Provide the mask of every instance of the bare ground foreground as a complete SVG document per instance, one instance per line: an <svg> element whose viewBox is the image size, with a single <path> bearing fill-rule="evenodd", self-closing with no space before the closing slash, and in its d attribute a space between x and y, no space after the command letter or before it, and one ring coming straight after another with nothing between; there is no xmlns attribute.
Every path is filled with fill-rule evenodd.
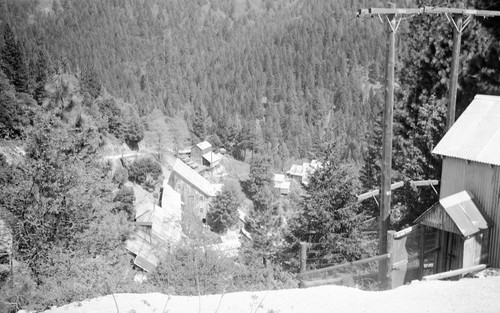
<svg viewBox="0 0 500 313"><path fill-rule="evenodd" d="M500 276L478 278L466 278L459 281L441 281L417 282L388 291L364 291L353 288L337 286L325 286L306 289L298 289L252 292L241 292L197 297L179 296L169 296L157 293L147 294L115 294L116 304L111 295L72 304L45 312L58 313L66 312L79 313L111 313L115 312L128 313L171 312L169 313L186 312L253 313L257 312L272 313L309 312L313 313L328 312L382 312L386 313L429 312L500 312Z"/></svg>

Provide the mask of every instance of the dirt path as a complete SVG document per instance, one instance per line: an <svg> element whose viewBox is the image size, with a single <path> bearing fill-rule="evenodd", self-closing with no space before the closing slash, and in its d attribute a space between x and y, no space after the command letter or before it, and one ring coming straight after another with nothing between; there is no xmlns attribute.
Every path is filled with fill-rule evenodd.
<svg viewBox="0 0 500 313"><path fill-rule="evenodd" d="M295 313L348 312L352 313L363 312L371 313L446 312L500 312L500 276L482 278L466 279L456 282L445 281L415 282L410 285L400 287L394 290L379 292L362 291L357 289L337 286L324 286L316 288L253 292L243 292L198 297L176 296L171 297L161 294L115 294L120 313L181 312L240 313ZM106 296L66 306L45 312L58 313L108 313L117 312L113 296Z"/></svg>

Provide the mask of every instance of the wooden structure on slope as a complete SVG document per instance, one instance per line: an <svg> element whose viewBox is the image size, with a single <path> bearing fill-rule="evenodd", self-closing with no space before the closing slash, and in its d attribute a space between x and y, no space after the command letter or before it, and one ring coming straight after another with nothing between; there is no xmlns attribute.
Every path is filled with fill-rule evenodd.
<svg viewBox="0 0 500 313"><path fill-rule="evenodd" d="M433 151L433 153L443 156L443 167L441 181L440 199L442 199L465 190L471 195L473 195L478 207L483 210L484 219L491 222L491 229L489 233L489 239L483 238L483 246L488 243L485 257L489 266L500 267L500 141L500 96L493 96L477 95L469 106L446 134ZM451 248L453 253L458 248Z"/></svg>
<svg viewBox="0 0 500 313"><path fill-rule="evenodd" d="M283 174L274 174L273 180L274 188L278 190L279 191L281 195L288 195L290 192L290 182L286 180L285 175Z"/></svg>
<svg viewBox="0 0 500 313"><path fill-rule="evenodd" d="M201 165L203 165L203 155L212 152L212 145L208 142L206 140L195 145L191 148L191 153L190 158L195 162Z"/></svg>
<svg viewBox="0 0 500 313"><path fill-rule="evenodd" d="M302 165L294 164L291 166L290 170L287 171L287 175L293 179L294 179L299 183L306 185L309 183L309 177L317 168L321 166L321 163L316 160L314 160L310 163L303 163Z"/></svg>
<svg viewBox="0 0 500 313"><path fill-rule="evenodd" d="M486 262L487 252L489 224L479 208L479 206L472 195L468 191L463 191L456 194L443 198L420 216L415 222L421 225L425 225L437 229L437 241L439 249L437 255L434 266L434 272L437 273L479 265Z"/></svg>
<svg viewBox="0 0 500 313"><path fill-rule="evenodd" d="M147 272L152 272L156 267L161 256L169 251L170 247L178 243L182 239L181 218L181 195L175 191L165 181L161 193L161 207L153 203L136 206L136 212L135 221L137 226L137 230L133 237L126 242L126 248L134 257L133 263Z"/></svg>
<svg viewBox="0 0 500 313"><path fill-rule="evenodd" d="M170 176L168 183L173 189L181 194L181 199L184 205L183 209L192 210L202 221L206 219L207 209L208 211L208 205L212 198L216 196L222 189L222 184L212 184L205 178L191 168L179 159L177 159L174 165L172 174Z"/></svg>

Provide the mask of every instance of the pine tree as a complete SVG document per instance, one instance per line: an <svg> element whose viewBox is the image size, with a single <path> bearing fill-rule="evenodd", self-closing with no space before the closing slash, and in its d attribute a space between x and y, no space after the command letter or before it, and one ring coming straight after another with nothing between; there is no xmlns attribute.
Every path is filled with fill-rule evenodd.
<svg viewBox="0 0 500 313"><path fill-rule="evenodd" d="M194 115L193 124L192 128L193 134L201 140L204 140L207 135L206 122L207 118L207 114L205 108L200 104L194 106Z"/></svg>
<svg viewBox="0 0 500 313"><path fill-rule="evenodd" d="M46 96L45 85L47 81L48 75L48 62L46 54L43 50L39 50L36 64L35 69L35 79L34 98L40 106L41 105Z"/></svg>
<svg viewBox="0 0 500 313"><path fill-rule="evenodd" d="M102 92L102 88L98 75L93 67L86 67L83 72L81 82L82 80L82 91L85 93L89 95L92 100L97 98L101 93Z"/></svg>
<svg viewBox="0 0 500 313"><path fill-rule="evenodd" d="M325 156L321 161L322 165L311 175L309 183L306 188L307 195L301 202L298 216L290 222L291 232L296 240L313 243L320 247L317 256L325 263L333 263L356 260L360 258L363 251L361 247L361 237L359 231L359 227L362 216L359 212L357 200L355 196L360 190L360 183L358 179L355 165L342 161L340 149L331 143L322 151Z"/></svg>
<svg viewBox="0 0 500 313"><path fill-rule="evenodd" d="M0 51L0 67L11 83L15 88L17 92L28 92L28 70L25 62L21 44L16 39L8 23L4 29L4 45Z"/></svg>
<svg viewBox="0 0 500 313"><path fill-rule="evenodd" d="M241 200L238 195L238 191L233 184L225 184L221 192L210 203L207 218L207 223L214 232L221 234L225 233L229 229L237 223L239 215L238 214L238 207L240 206Z"/></svg>
<svg viewBox="0 0 500 313"><path fill-rule="evenodd" d="M271 208L272 204L275 200L274 188L272 185L272 178L271 167L268 159L261 156L257 156L252 159L250 166L250 174L247 182L248 192L254 204L254 209L258 212L266 211Z"/></svg>

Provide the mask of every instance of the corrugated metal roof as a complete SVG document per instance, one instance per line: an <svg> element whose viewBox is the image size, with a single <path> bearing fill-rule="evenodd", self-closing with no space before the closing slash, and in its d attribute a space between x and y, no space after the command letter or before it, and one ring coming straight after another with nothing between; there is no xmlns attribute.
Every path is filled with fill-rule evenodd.
<svg viewBox="0 0 500 313"><path fill-rule="evenodd" d="M225 255L229 257L233 257L238 255L238 250L241 246L242 245L238 235L236 232L228 232L227 234L220 237L221 241L220 243L212 244L208 246L209 249L221 252L225 254Z"/></svg>
<svg viewBox="0 0 500 313"><path fill-rule="evenodd" d="M466 237L488 228L488 223L479 210L472 194L466 191L462 191L442 199L419 217L415 222L434 227L448 231L457 232L454 230L458 229L461 234ZM455 226L450 226L451 221ZM442 214L443 210L447 214Z"/></svg>
<svg viewBox="0 0 500 313"><path fill-rule="evenodd" d="M156 205L154 205L152 209L141 212L136 212L141 215L136 215L136 221L151 227L151 233L152 243L160 245L166 245L170 243L175 243L179 242L182 236L181 224L181 218L178 213Z"/></svg>
<svg viewBox="0 0 500 313"><path fill-rule="evenodd" d="M126 245L126 249L136 256L134 260L134 264L149 272L153 271L156 267L158 263L158 258L154 251L153 247L146 239L136 236L134 238L127 240Z"/></svg>
<svg viewBox="0 0 500 313"><path fill-rule="evenodd" d="M214 188L210 182L179 159L176 159L173 169L175 173L179 175L205 195L205 196L212 197L216 195Z"/></svg>
<svg viewBox="0 0 500 313"><path fill-rule="evenodd" d="M212 147L212 146L208 141L205 141L201 142L196 145L199 149L204 150Z"/></svg>
<svg viewBox="0 0 500 313"><path fill-rule="evenodd" d="M436 154L489 164L500 165L500 96L477 95L472 102L438 144L432 152Z"/></svg>
<svg viewBox="0 0 500 313"><path fill-rule="evenodd" d="M280 183L285 181L285 175L283 174L274 174L273 180L274 182L278 182Z"/></svg>

